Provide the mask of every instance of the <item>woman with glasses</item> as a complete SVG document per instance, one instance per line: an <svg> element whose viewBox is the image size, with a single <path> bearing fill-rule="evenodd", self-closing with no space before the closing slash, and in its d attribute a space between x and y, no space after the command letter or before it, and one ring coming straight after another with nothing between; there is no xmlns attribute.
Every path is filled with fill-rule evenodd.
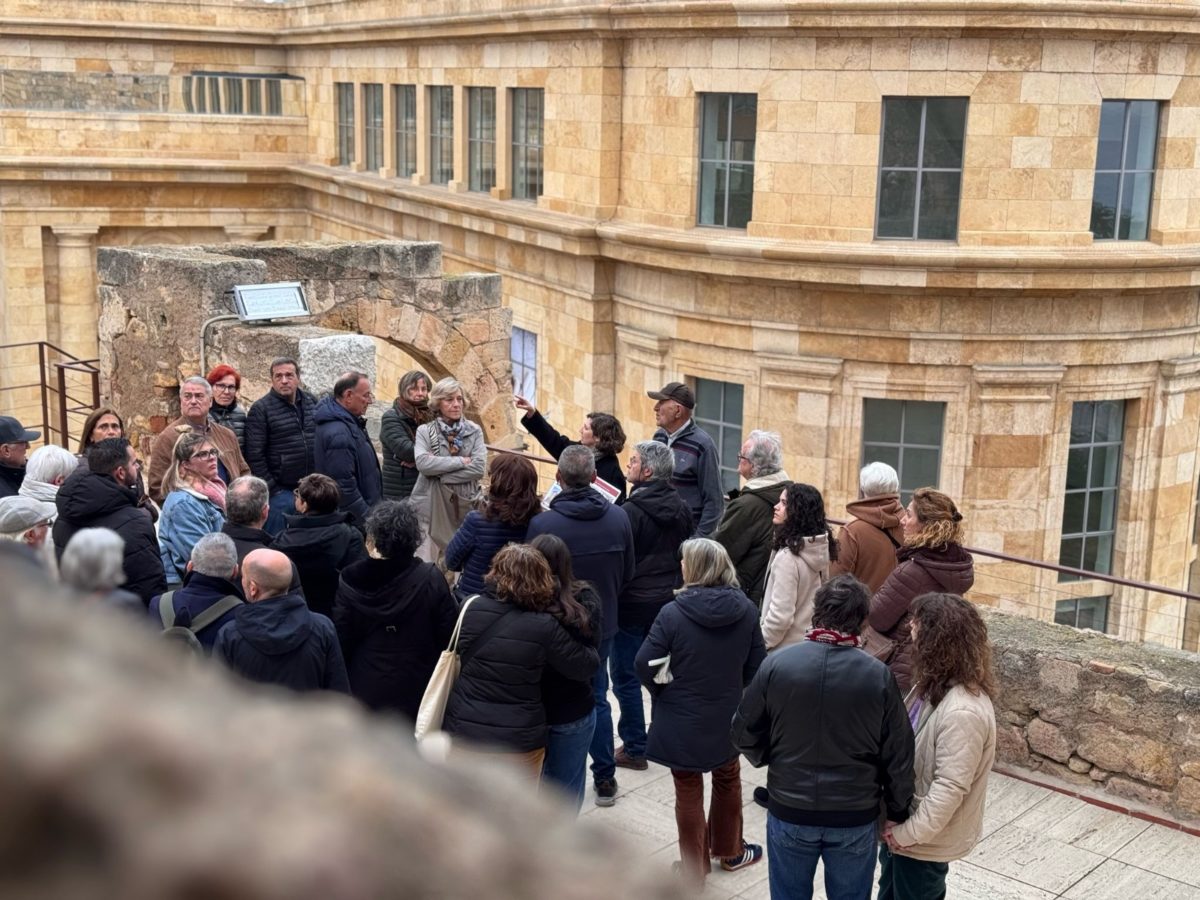
<svg viewBox="0 0 1200 900"><path fill-rule="evenodd" d="M217 473L219 452L202 433L187 432L180 435L173 448L171 465L164 477L163 488L166 496L159 525L160 552L169 588L182 584L195 543L206 534L221 531L224 521L226 486Z"/></svg>
<svg viewBox="0 0 1200 900"><path fill-rule="evenodd" d="M225 363L213 368L206 377L213 390L213 402L209 414L210 420L233 431L243 452L245 451L245 429L247 414L238 403L241 378L237 370Z"/></svg>

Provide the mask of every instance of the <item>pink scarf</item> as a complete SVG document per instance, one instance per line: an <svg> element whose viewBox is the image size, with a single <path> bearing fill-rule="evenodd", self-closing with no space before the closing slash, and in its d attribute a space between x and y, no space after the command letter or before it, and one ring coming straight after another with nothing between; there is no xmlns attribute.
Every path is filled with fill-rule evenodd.
<svg viewBox="0 0 1200 900"><path fill-rule="evenodd" d="M190 486L196 491L204 496L212 502L224 513L226 506L227 485L218 477L210 481L196 476L189 480Z"/></svg>
<svg viewBox="0 0 1200 900"><path fill-rule="evenodd" d="M862 647L864 642L862 638L858 635L840 632L832 629L813 627L806 630L806 640L842 646Z"/></svg>

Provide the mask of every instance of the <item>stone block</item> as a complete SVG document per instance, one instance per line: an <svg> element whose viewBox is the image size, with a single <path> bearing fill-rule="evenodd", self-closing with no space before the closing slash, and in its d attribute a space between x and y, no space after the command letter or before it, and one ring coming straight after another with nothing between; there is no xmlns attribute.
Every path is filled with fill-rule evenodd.
<svg viewBox="0 0 1200 900"><path fill-rule="evenodd" d="M1059 727L1048 723L1039 718L1034 718L1025 729L1030 749L1035 752L1061 763L1065 763L1070 759L1073 748L1072 742Z"/></svg>
<svg viewBox="0 0 1200 900"><path fill-rule="evenodd" d="M1081 773L1089 773L1093 768L1092 763L1077 756L1071 756L1067 763L1068 767L1072 772Z"/></svg>
<svg viewBox="0 0 1200 900"><path fill-rule="evenodd" d="M1029 748L1024 733L1021 728L1014 725L1001 725L997 728L996 745L997 759L1023 766L1029 766L1031 762Z"/></svg>
<svg viewBox="0 0 1200 900"><path fill-rule="evenodd" d="M1164 791L1118 775L1114 775L1105 782L1106 790L1113 794L1128 799L1151 805L1160 809L1168 809L1171 805L1171 795Z"/></svg>
<svg viewBox="0 0 1200 900"><path fill-rule="evenodd" d="M1126 733L1104 723L1087 723L1079 726L1079 739L1077 755L1115 773L1123 773L1139 780L1165 788L1172 788L1178 780L1178 770L1172 749L1166 744L1140 735Z"/></svg>

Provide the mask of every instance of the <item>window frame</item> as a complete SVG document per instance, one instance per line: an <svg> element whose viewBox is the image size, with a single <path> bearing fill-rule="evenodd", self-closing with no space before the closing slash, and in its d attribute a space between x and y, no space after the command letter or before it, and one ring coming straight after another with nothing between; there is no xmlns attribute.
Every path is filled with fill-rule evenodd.
<svg viewBox="0 0 1200 900"><path fill-rule="evenodd" d="M355 161L355 86L353 82L335 82L335 143L337 150L337 166L352 166Z"/></svg>
<svg viewBox="0 0 1200 900"><path fill-rule="evenodd" d="M532 400L537 397L537 391L538 337L537 332L513 325L510 335L510 361L512 369L513 394ZM530 362L526 352L532 349L532 362Z"/></svg>
<svg viewBox="0 0 1200 900"><path fill-rule="evenodd" d="M544 88L513 88L510 96L512 133L511 148L511 198L519 201L534 202L542 195L544 188L545 110ZM530 140L531 106L529 101L536 96L536 141ZM531 165L530 159L536 157L536 166ZM536 172L536 179L530 176Z"/></svg>
<svg viewBox="0 0 1200 900"><path fill-rule="evenodd" d="M488 193L496 184L497 112L496 87L468 87L467 92L468 118L467 136L468 150L468 191ZM490 138L487 137L488 121L485 115L489 96L490 100ZM489 147L490 151L490 178L487 160Z"/></svg>
<svg viewBox="0 0 1200 900"><path fill-rule="evenodd" d="M753 220L754 202L754 181L756 169L757 137L757 109L758 95L754 92L719 92L697 92L700 103L699 144L697 151L697 204L695 221L698 227L709 227L744 231ZM754 148L749 161L732 160L734 103L734 97L753 97L755 106L755 129ZM728 109L726 123L726 150L724 159L709 159L704 156L704 136L708 119L710 99L717 106L722 97L728 98ZM745 224L729 225L730 195L730 177L734 166L748 168L751 187L749 212ZM723 168L725 175L724 205L720 222L706 222L702 220L706 182L704 176L706 164ZM714 178L719 169L714 169Z"/></svg>
<svg viewBox="0 0 1200 900"><path fill-rule="evenodd" d="M376 171L384 166L384 133L383 83L362 83L361 88L363 115L362 119L364 158L364 170L369 171Z"/></svg>
<svg viewBox="0 0 1200 900"><path fill-rule="evenodd" d="M913 491L918 487L929 485L919 485L906 489L904 459L906 450L933 450L936 454L936 477L933 486L938 487L941 482L941 467L944 457L945 434L947 413L947 405L946 401L930 400L921 400L887 397L863 397L861 411L863 424L860 430L860 468L875 460L868 458L868 447L895 448L897 452L897 463L895 467L899 480L901 503L906 506L910 502ZM940 441L936 445L904 441L905 423L908 412L908 405L917 403L940 407L941 415ZM893 403L900 403L899 441L867 440L865 422L867 418L867 404L872 402Z"/></svg>
<svg viewBox="0 0 1200 900"><path fill-rule="evenodd" d="M1058 560L1060 566L1092 571L1102 575L1111 575L1116 546L1116 532L1118 523L1128 407L1128 400L1102 400L1076 401L1072 404L1071 415L1073 423L1076 407L1082 404L1092 404L1091 441L1075 443L1068 432L1068 451L1063 484L1063 516L1060 522L1060 546ZM1120 437L1118 441L1095 441L1097 411L1101 403L1111 403L1121 410ZM1095 448L1117 448L1116 464L1111 484L1091 485ZM1089 513L1093 494L1103 494L1111 491L1113 497L1110 526L1093 531L1088 529ZM1083 488L1069 488L1070 452L1084 448L1089 450ZM1098 563L1094 569L1088 570L1084 565L1088 540L1110 538L1108 556L1103 566ZM1084 503L1081 517L1082 531L1066 532L1067 501L1070 495L1084 494ZM1069 540L1081 540L1078 560L1064 560L1063 544ZM1086 580L1081 576L1059 573L1058 583Z"/></svg>
<svg viewBox="0 0 1200 900"><path fill-rule="evenodd" d="M1124 107L1119 169L1101 169L1099 155L1099 134L1097 138L1097 159L1093 177L1093 218L1095 214L1096 191L1095 180L1102 175L1115 175L1117 179L1117 190L1112 237L1099 237L1089 221L1089 229L1095 242L1124 241L1146 241L1150 239L1151 219L1153 211L1153 193L1157 179L1158 147L1161 132L1163 101L1126 98L1122 99L1106 99L1101 101L1101 121L1105 104L1120 104ZM1154 121L1155 130L1151 154L1151 164L1149 169L1126 169L1131 116L1134 103L1153 103L1155 108ZM1149 188L1147 192L1145 213L1146 233L1143 237L1121 237L1121 213L1127 176L1134 176L1140 174L1149 175Z"/></svg>
<svg viewBox="0 0 1200 900"><path fill-rule="evenodd" d="M717 451L718 468L722 483L723 493L740 486L740 476L738 470L739 460L735 457L730 466L724 458L724 440L728 431L737 436L738 455L744 442L743 435L745 416L745 384L709 378L693 377L691 380L694 393L697 399L696 409L692 410L692 417L697 427L703 429L712 439ZM702 415L700 409L701 381L719 387L721 400L718 418ZM727 415L728 387L738 387L742 393L741 405L738 410L736 423Z"/></svg>
<svg viewBox="0 0 1200 900"><path fill-rule="evenodd" d="M452 86L440 85L431 85L427 87L429 103L428 115L429 184L447 186L455 179L454 164L454 90ZM438 111L439 106L448 102L449 115L439 119ZM448 125L448 131L440 130ZM441 173L445 173L445 178L441 177ZM445 165L447 158L449 163Z"/></svg>
<svg viewBox="0 0 1200 900"><path fill-rule="evenodd" d="M1111 605L1111 597L1107 595L1094 595L1096 596L1074 597L1055 601L1054 623L1080 629L1079 620L1079 605L1085 601L1097 601L1096 605L1100 609L1101 629L1091 629L1107 634ZM1060 615L1067 611L1067 604L1071 605L1071 614L1072 622L1059 622Z"/></svg>
<svg viewBox="0 0 1200 900"><path fill-rule="evenodd" d="M394 133L394 158L393 163L397 177L408 178L415 174L417 169L418 129L416 84L397 84L392 86L393 119Z"/></svg>

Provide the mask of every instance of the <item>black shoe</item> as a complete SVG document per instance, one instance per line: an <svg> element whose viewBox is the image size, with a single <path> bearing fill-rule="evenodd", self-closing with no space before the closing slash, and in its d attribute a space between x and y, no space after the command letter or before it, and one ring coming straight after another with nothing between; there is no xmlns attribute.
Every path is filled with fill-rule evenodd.
<svg viewBox="0 0 1200 900"><path fill-rule="evenodd" d="M768 790L764 787L755 787L753 791L753 801L759 806L765 809L768 807L768 801L769 797Z"/></svg>
<svg viewBox="0 0 1200 900"><path fill-rule="evenodd" d="M595 804L600 807L612 807L615 803L618 786L615 779L602 779L596 780L594 784L595 794Z"/></svg>
<svg viewBox="0 0 1200 900"><path fill-rule="evenodd" d="M614 759L614 763L616 767L627 768L632 770L643 771L648 770L648 763L645 757L634 757L628 754L628 753L623 745L615 750Z"/></svg>

